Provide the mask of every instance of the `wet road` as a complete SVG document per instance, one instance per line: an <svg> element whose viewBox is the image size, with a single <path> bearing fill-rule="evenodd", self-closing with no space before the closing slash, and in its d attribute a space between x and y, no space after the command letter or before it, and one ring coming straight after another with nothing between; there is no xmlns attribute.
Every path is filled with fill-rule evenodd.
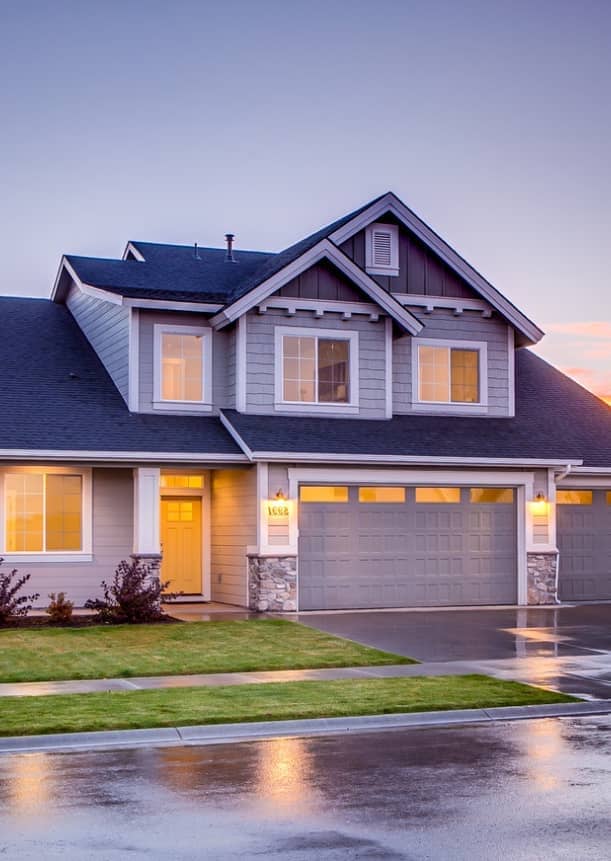
<svg viewBox="0 0 611 861"><path fill-rule="evenodd" d="M607 859L611 858L611 717L562 719L309 739L286 739L213 747L98 752L94 754L33 754L0 757L0 859L135 859L238 859L279 858L287 861L353 859L473 861L538 861Z"/></svg>

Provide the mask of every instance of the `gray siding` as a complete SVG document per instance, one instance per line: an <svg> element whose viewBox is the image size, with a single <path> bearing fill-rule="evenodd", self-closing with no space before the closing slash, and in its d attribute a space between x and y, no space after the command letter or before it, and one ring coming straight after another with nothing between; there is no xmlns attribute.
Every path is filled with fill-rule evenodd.
<svg viewBox="0 0 611 861"><path fill-rule="evenodd" d="M456 317L450 309L436 309L429 315L422 314L422 309L415 307L410 309L425 326L418 338L429 339L482 341L487 343L488 375L488 416L508 416L510 408L509 387L510 383L508 339L508 325L497 317L485 318L478 312L466 312ZM407 335L393 340L393 412L397 414L412 412L412 339Z"/></svg>
<svg viewBox="0 0 611 861"><path fill-rule="evenodd" d="M85 294L73 285L68 295L66 303L70 311L89 342L98 355L123 398L127 403L128 397L129 373L129 308L109 303Z"/></svg>
<svg viewBox="0 0 611 861"><path fill-rule="evenodd" d="M209 320L201 314L184 312L163 312L140 310L139 349L140 360L139 371L139 412L153 412L154 382L154 325L162 324L209 327ZM231 339L230 333L214 331L212 336L213 402L215 408L229 406L227 391L227 377L228 345ZM181 410L179 414L183 415L188 411ZM195 410L193 414L202 415Z"/></svg>
<svg viewBox="0 0 611 861"><path fill-rule="evenodd" d="M255 311L247 313L247 364L246 411L253 413L282 413L275 409L275 337L274 330L276 326L292 326L314 328L323 331L327 329L344 329L348 332L356 331L359 335L359 384L360 406L359 416L365 418L382 418L385 414L385 332L383 318L374 323L365 318L354 317L343 323L339 314L326 313L323 318L316 320L311 312L298 312L289 318L283 311L269 310L261 316ZM309 410L305 405L302 415L317 415L315 407Z"/></svg>
<svg viewBox="0 0 611 861"><path fill-rule="evenodd" d="M237 324L233 324L225 330L226 345L225 348L225 367L226 389L226 399L228 408L235 408L236 404L236 344Z"/></svg>
<svg viewBox="0 0 611 861"><path fill-rule="evenodd" d="M470 287L444 263L407 230L400 226L399 231L399 275L395 277L375 275L372 276L383 288L391 292L420 294L427 295L468 298L477 295ZM361 267L365 269L365 230L361 230L339 247ZM391 218L381 218L378 223L387 221L397 223Z"/></svg>
<svg viewBox="0 0 611 861"><path fill-rule="evenodd" d="M39 606L47 606L49 592L64 591L76 606L82 606L87 599L101 597L100 582L111 580L118 562L129 557L133 549L133 493L132 474L131 469L95 468L92 473L93 543L93 562L55 563L48 562L15 564L19 571L32 574L27 591L40 592Z"/></svg>
<svg viewBox="0 0 611 861"><path fill-rule="evenodd" d="M257 493L256 466L246 470L217 470L212 473L211 518L211 600L229 604L248 605L247 564L247 548L257 544Z"/></svg>
<svg viewBox="0 0 611 861"><path fill-rule="evenodd" d="M363 301L363 294L344 276L328 264L323 262L313 266L287 284L278 291L277 295L289 297L318 299L319 300L347 301L354 302Z"/></svg>

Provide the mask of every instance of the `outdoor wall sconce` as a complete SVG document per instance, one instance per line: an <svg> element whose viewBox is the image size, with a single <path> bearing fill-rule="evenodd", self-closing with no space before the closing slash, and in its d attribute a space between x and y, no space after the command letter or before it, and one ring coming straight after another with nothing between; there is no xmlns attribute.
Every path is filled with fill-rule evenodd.
<svg viewBox="0 0 611 861"><path fill-rule="evenodd" d="M278 489L273 499L268 500L267 505L267 513L268 519L287 518L289 515L289 504L286 495L282 489Z"/></svg>
<svg viewBox="0 0 611 861"><path fill-rule="evenodd" d="M276 493L275 495L275 499L279 501L286 501L286 497L284 492L280 487Z"/></svg>
<svg viewBox="0 0 611 861"><path fill-rule="evenodd" d="M534 516L545 516L547 512L547 502L545 494L541 492L536 494L535 499L531 503L531 511Z"/></svg>

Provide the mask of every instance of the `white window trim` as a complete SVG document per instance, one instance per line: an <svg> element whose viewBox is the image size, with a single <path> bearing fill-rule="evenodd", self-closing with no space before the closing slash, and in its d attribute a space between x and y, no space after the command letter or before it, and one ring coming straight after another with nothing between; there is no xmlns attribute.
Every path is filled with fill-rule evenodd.
<svg viewBox="0 0 611 861"><path fill-rule="evenodd" d="M157 410L193 412L206 412L212 410L212 384L213 380L212 369L212 329L204 327L164 324L154 324L154 363L153 408ZM197 335L202 337L202 368L203 396L202 401L172 400L162 399L162 334L174 334Z"/></svg>
<svg viewBox="0 0 611 861"><path fill-rule="evenodd" d="M357 414L359 409L359 381L358 377L359 361L359 333L353 330L313 328L309 327L285 326L276 326L274 330L275 334L275 409L280 411L330 413ZM349 388L350 400L346 403L323 403L303 401L287 401L283 399L284 385L283 362L283 336L324 338L340 340L345 340L349 342Z"/></svg>
<svg viewBox="0 0 611 861"><path fill-rule="evenodd" d="M399 276L399 230L397 225L382 223L374 223L367 226L365 233L366 259L365 269L368 274L373 274L393 276ZM385 231L389 233L391 238L391 264L388 266L382 266L374 261L373 242L373 235L374 231Z"/></svg>
<svg viewBox="0 0 611 861"><path fill-rule="evenodd" d="M87 467L63 467L39 465L41 466L21 466L5 467L0 470L0 498L1 502L0 521L0 553L6 564L46 562L54 563L89 562L93 561L92 538L92 469ZM5 552L6 545L5 522L7 507L5 489L5 475L19 473L41 474L80 475L82 479L82 506L81 513L82 547L79 551L17 551Z"/></svg>
<svg viewBox="0 0 611 861"><path fill-rule="evenodd" d="M470 414L485 413L488 409L488 372L487 343L482 341L431 339L412 338L412 408L416 411L427 411ZM424 401L419 398L419 346L445 347L451 349L477 350L479 354L479 402L471 403L445 401Z"/></svg>

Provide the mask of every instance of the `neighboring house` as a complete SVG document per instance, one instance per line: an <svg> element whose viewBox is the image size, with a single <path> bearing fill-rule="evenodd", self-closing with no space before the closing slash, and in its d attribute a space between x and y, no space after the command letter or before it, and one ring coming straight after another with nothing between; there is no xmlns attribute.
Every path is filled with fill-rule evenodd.
<svg viewBox="0 0 611 861"><path fill-rule="evenodd" d="M79 604L96 594L119 560L132 555L158 565L174 589L196 598L272 610L522 604L611 599L611 409L528 350L543 332L390 192L278 254L243 251L216 249L129 242L121 261L68 256L62 259L51 300L1 298L2 419L0 426L0 552L10 565L32 573L31 587L42 595L63 589Z"/></svg>

